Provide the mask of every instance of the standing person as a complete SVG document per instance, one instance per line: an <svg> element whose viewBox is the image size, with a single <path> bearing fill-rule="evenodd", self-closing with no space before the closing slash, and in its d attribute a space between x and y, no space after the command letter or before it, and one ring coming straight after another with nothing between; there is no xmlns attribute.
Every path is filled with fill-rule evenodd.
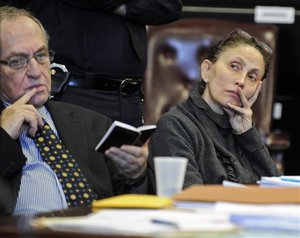
<svg viewBox="0 0 300 238"><path fill-rule="evenodd" d="M263 81L266 77L272 52L269 47L240 29L235 29L217 44L209 49L201 64L201 85L193 90L187 100L161 117L158 122L156 131L151 138L149 150L149 162L152 173L152 183L154 184L153 156L178 156L188 158L188 162L184 185L185 187L194 184L219 184L226 180L248 184L255 183L262 176L274 176L278 175L276 167L252 122L252 107L258 96Z"/></svg>
<svg viewBox="0 0 300 238"><path fill-rule="evenodd" d="M12 7L0 7L0 134L0 215L29 215L77 206L90 205L93 200L130 192L144 177L147 160L147 147L140 147L124 145L120 148L111 147L103 154L95 151L95 147L110 125L112 121L105 116L93 111L70 104L48 100L51 88L50 63L55 53L49 49L47 35L41 23L28 12Z"/></svg>
<svg viewBox="0 0 300 238"><path fill-rule="evenodd" d="M7 3L30 10L42 23L51 36L50 46L56 53L55 63L64 64L71 73L71 80L65 92L54 97L54 99L72 103L97 111L115 119L137 126L143 124L142 113L142 95L141 88L147 61L147 40L146 25L157 25L174 21L180 18L182 6L181 0L115 0L111 1L105 0L31 0L25 1L21 0L6 0Z"/></svg>

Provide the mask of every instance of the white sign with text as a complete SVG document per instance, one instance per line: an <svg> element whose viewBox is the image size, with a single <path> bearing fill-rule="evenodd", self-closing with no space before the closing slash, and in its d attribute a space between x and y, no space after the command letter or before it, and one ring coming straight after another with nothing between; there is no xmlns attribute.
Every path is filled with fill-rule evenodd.
<svg viewBox="0 0 300 238"><path fill-rule="evenodd" d="M254 19L256 23L268 23L287 24L294 24L295 20L295 8L291 7L270 6L256 6L254 12Z"/></svg>

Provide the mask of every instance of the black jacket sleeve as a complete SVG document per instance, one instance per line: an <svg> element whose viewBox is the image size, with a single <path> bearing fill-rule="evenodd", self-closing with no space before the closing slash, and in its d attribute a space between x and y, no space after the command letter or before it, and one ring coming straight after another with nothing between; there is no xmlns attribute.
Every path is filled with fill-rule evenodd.
<svg viewBox="0 0 300 238"><path fill-rule="evenodd" d="M126 14L124 18L143 25L156 25L168 23L176 20L180 18L182 10L183 5L181 0L99 0L57 0L57 1L76 8L80 9L84 9L90 11L102 11L111 12L117 7L125 3L126 9ZM44 4L44 1L38 0L26 0L28 1L20 0L4 0L4 2L11 4L15 6L30 9L37 9Z"/></svg>
<svg viewBox="0 0 300 238"><path fill-rule="evenodd" d="M15 206L20 184L22 168L26 160L22 152L22 150L18 143L9 136L4 129L0 127L0 216L8 215L12 214L13 210Z"/></svg>
<svg viewBox="0 0 300 238"><path fill-rule="evenodd" d="M158 25L168 23L177 20L181 17L182 7L182 0L131 0L126 3L126 14L125 18L130 20L135 21L141 24L150 25Z"/></svg>
<svg viewBox="0 0 300 238"><path fill-rule="evenodd" d="M111 12L117 7L125 3L126 9L126 14L125 18L141 24L150 25L157 25L167 23L179 19L181 15L182 7L182 1L180 0L118 0L61 0L60 1L71 6L92 11L104 11Z"/></svg>

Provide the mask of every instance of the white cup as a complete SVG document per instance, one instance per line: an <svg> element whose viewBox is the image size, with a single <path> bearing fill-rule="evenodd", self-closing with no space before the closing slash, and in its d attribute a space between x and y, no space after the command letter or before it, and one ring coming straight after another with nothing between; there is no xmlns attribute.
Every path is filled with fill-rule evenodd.
<svg viewBox="0 0 300 238"><path fill-rule="evenodd" d="M183 186L186 169L188 160L186 158L180 157L158 156L160 157L154 157L154 163L156 183L157 191L157 195L160 196L170 197L177 193L181 191Z"/></svg>

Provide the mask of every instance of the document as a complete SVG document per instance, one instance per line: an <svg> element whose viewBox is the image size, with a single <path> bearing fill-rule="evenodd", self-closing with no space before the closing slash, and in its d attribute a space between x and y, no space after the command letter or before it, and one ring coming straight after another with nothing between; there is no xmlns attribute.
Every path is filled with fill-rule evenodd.
<svg viewBox="0 0 300 238"><path fill-rule="evenodd" d="M83 217L71 217L56 218L52 217L46 218L47 217L33 219L31 224L35 227L45 227L59 231L68 231L84 233L101 234L151 235L165 233L194 232L202 232L215 231L213 232L229 231L237 229L235 225L229 221L229 214L221 212L216 212L209 210L195 212L177 209L110 209L104 209Z"/></svg>
<svg viewBox="0 0 300 238"><path fill-rule="evenodd" d="M219 202L215 204L215 210L221 212L230 212L230 221L231 221L238 226L247 229L265 230L280 231L292 232L300 235L300 205L296 204L247 204L231 203Z"/></svg>
<svg viewBox="0 0 300 238"><path fill-rule="evenodd" d="M222 185L225 187L248 187L245 185L240 183L224 180L223 179Z"/></svg>
<svg viewBox="0 0 300 238"><path fill-rule="evenodd" d="M99 151L103 153L108 149L113 146L118 147L120 147L125 144L130 145L135 145L140 146L144 144L150 137L155 130L156 129L156 125L145 125L137 128L128 124L118 121L114 121L108 130L98 144L94 150Z"/></svg>
<svg viewBox="0 0 300 238"><path fill-rule="evenodd" d="M281 176L279 177L262 177L260 181L257 183L259 183L261 187L296 187L300 188L300 176Z"/></svg>
<svg viewBox="0 0 300 238"><path fill-rule="evenodd" d="M93 206L101 209L89 215L80 217L64 217L60 218L48 217L36 218L32 220L31 224L36 228L44 227L59 231L75 232L91 234L125 235L153 235L158 237L161 235L182 235L193 232L219 232L240 230L251 231L261 231L285 233L291 234L291 237L299 237L300 231L300 188L262 188L258 186L236 187L224 187L220 185L195 185L188 188L174 196L175 206L170 206L170 200L161 200L151 196L140 197L136 195L121 195L114 198L96 202ZM158 206L154 208L148 205L154 202L158 202ZM139 205L135 206L136 199L143 200ZM198 204L198 206L189 206L189 204ZM181 206L178 206L178 201Z"/></svg>
<svg viewBox="0 0 300 238"><path fill-rule="evenodd" d="M235 186L225 187L218 185L195 185L188 188L174 196L176 208L197 210L205 207L209 207L216 212L225 213L230 214L230 221L237 226L248 230L252 230L290 232L294 236L296 233L299 238L300 230L300 188L296 187L264 187L249 185L246 187L242 187L234 185Z"/></svg>

